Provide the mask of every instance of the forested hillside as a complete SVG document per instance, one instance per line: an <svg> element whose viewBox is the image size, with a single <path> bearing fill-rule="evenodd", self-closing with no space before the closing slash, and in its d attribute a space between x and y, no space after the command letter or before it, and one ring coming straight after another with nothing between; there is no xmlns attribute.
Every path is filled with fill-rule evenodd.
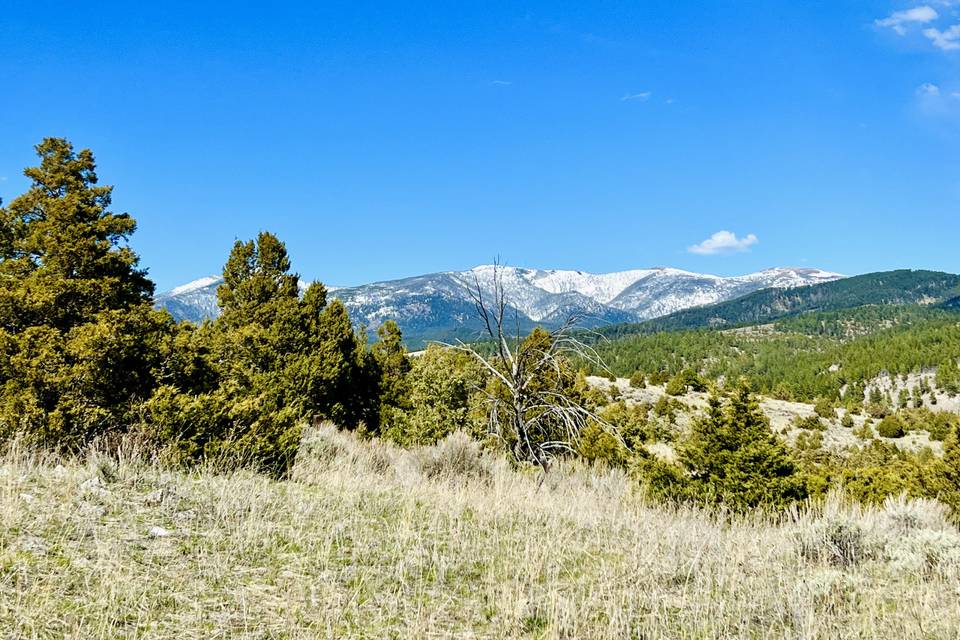
<svg viewBox="0 0 960 640"><path fill-rule="evenodd" d="M806 314L767 324L731 330L702 329L637 335L611 340L600 340L594 345L609 369L620 376L629 376L635 372L672 376L686 369L692 369L706 379L746 377L763 393L791 399L813 401L819 398L838 398L846 384L863 385L882 373L900 375L942 365L960 357L960 315L949 311L918 306L882 306L872 305L843 311Z"/></svg>
<svg viewBox="0 0 960 640"><path fill-rule="evenodd" d="M611 337L698 328L723 328L765 323L782 318L805 313L850 309L868 305L894 305L917 304L929 306L955 307L960 290L960 275L920 270L900 270L866 274L825 283L789 289L767 289L749 294L730 301L681 311L643 323L611 326L600 330L601 334Z"/></svg>

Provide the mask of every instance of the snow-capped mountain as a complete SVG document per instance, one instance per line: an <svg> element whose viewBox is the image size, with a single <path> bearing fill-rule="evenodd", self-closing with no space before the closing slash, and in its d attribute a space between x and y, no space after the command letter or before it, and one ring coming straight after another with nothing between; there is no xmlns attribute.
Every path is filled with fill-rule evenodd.
<svg viewBox="0 0 960 640"><path fill-rule="evenodd" d="M802 268L775 268L737 277L723 277L667 268L641 269L602 274L565 270L548 270L500 267L508 302L517 312L523 326L559 324L573 313L580 316L586 326L646 320L693 307L725 301L765 288L788 288L831 281L844 276L822 270ZM341 299L355 320L373 330L389 318L397 321L409 342L418 344L425 340L478 335L479 325L470 291L479 283L486 296L492 295L494 266L485 265L466 271L436 273L346 288L329 288L331 296ZM194 281L157 296L156 305L167 309L177 318L195 321L215 317L219 310L216 303L216 289L222 279L211 276Z"/></svg>

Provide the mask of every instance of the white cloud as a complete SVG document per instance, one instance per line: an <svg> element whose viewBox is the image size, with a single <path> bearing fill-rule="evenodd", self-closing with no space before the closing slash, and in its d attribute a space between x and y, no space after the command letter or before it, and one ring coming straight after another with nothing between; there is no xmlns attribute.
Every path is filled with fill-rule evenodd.
<svg viewBox="0 0 960 640"><path fill-rule="evenodd" d="M491 87L492 86L509 86L513 84L513 82L511 81L499 80L494 80L490 82Z"/></svg>
<svg viewBox="0 0 960 640"><path fill-rule="evenodd" d="M888 27L895 31L898 35L905 35L907 25L912 23L925 24L936 20L939 16L936 10L929 6L924 5L909 9L895 12L886 18L876 20L875 24L880 27Z"/></svg>
<svg viewBox="0 0 960 640"><path fill-rule="evenodd" d="M931 83L925 83L916 88L916 94L921 97L939 97L941 94L940 88L936 85Z"/></svg>
<svg viewBox="0 0 960 640"><path fill-rule="evenodd" d="M924 30L923 35L929 39L935 46L945 51L956 50L960 50L960 24L956 24L943 31L932 27Z"/></svg>
<svg viewBox="0 0 960 640"><path fill-rule="evenodd" d="M688 247L687 252L702 255L710 255L727 254L747 251L752 246L759 242L757 236L751 233L742 238L738 238L735 233L726 230L722 230L713 234L708 238L698 244Z"/></svg>
<svg viewBox="0 0 960 640"><path fill-rule="evenodd" d="M647 101L651 97L652 93L650 91L647 91L634 94L627 94L620 98L621 101Z"/></svg>

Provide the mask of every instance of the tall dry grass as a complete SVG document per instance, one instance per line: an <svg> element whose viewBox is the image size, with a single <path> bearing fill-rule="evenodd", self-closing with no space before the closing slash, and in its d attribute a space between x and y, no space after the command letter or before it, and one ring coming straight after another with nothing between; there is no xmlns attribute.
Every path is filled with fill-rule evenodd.
<svg viewBox="0 0 960 640"><path fill-rule="evenodd" d="M136 455L92 454L89 459L65 462L13 449L0 463L0 638L89 638L431 638L953 638L960 627L960 536L937 503L896 499L877 509L848 504L838 497L782 517L730 518L692 508L670 508L644 503L625 474L566 464L542 479L484 454L468 438L456 435L434 447L405 451L377 442L365 443L325 426L308 434L291 481L276 481L250 473L175 472L147 463Z"/></svg>

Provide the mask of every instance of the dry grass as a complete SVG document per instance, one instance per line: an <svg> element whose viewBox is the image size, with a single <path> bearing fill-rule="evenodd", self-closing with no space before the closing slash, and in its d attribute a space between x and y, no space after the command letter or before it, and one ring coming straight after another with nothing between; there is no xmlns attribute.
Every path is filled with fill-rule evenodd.
<svg viewBox="0 0 960 640"><path fill-rule="evenodd" d="M170 472L133 459L116 461L104 456L64 465L14 451L0 462L0 637L147 638L450 638L952 638L960 627L960 537L936 503L896 500L875 511L847 505L836 499L777 521L763 517L735 521L695 510L645 506L622 474L565 466L540 486L535 474L513 471L460 440L410 453L322 429L310 435L292 481L280 482L242 471L227 475Z"/></svg>

